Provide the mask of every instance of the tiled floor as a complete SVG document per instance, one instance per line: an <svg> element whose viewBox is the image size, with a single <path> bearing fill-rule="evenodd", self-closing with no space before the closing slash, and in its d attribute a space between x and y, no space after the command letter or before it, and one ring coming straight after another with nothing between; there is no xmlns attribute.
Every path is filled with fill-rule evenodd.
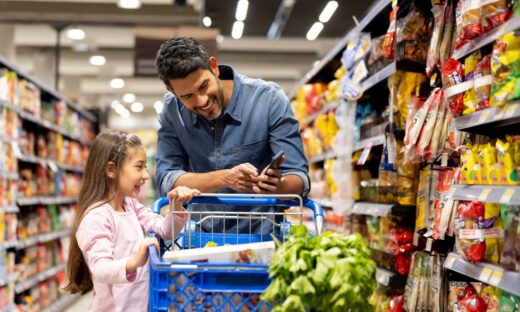
<svg viewBox="0 0 520 312"><path fill-rule="evenodd" d="M64 312L81 312L88 311L89 306L90 306L92 295L91 291L90 293L86 294L82 296L75 302L67 308Z"/></svg>

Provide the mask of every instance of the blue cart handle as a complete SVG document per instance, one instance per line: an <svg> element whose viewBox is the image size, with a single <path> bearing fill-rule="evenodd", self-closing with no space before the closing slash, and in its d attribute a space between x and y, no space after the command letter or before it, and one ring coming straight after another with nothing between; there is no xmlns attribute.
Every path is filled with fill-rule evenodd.
<svg viewBox="0 0 520 312"><path fill-rule="evenodd" d="M288 207L301 206L312 210L314 214L314 218L316 225L317 236L321 234L323 227L324 215L322 207L315 202L309 199L304 199L298 195L277 195L274 197L271 195L247 194L232 194L210 193L204 193L198 196L193 197L191 201L182 205L186 208L189 204L202 204L225 205L238 205L261 206L283 206ZM169 201L167 197L163 197L156 200L152 208L155 213L159 213L161 207L169 205Z"/></svg>

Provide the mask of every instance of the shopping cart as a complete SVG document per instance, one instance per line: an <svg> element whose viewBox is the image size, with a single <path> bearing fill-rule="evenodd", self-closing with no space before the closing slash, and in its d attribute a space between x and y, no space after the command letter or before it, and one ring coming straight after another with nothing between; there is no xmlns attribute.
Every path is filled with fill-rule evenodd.
<svg viewBox="0 0 520 312"><path fill-rule="evenodd" d="M252 311L271 311L270 303L260 301L260 296L269 285L268 265L264 264L237 263L221 264L164 262L152 245L149 250L150 268L150 311L229 311L233 312ZM199 204L210 205L271 206L281 207L280 212L240 212L218 211L195 211L175 212L171 208L172 214L187 214L188 221L176 240L168 243L161 240L161 254L166 250L204 247L209 241L219 245L263 242L272 240L272 236L252 233L206 232L201 231L201 223L220 219L225 224L225 220L246 220L270 224L274 236L283 241L289 232L293 222L303 223L303 207L311 209L314 214L314 231L317 236L321 233L323 224L323 209L311 200L303 199L297 195L275 195L231 194L202 194L192 199L186 206ZM159 214L161 207L170 204L166 197L156 201L152 209ZM172 222L172 233L175 233L175 222ZM287 211L283 210L292 207Z"/></svg>

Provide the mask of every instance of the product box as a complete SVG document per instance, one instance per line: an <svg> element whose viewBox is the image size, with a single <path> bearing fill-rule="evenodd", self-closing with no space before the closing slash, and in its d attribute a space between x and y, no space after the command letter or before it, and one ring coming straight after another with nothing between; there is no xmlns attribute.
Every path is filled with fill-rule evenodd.
<svg viewBox="0 0 520 312"><path fill-rule="evenodd" d="M244 263L267 264L269 263L273 255L275 249L275 245L273 241L267 242L234 245L211 247L170 251L166 252L163 257L163 261L174 262L198 262L222 264L223 263Z"/></svg>

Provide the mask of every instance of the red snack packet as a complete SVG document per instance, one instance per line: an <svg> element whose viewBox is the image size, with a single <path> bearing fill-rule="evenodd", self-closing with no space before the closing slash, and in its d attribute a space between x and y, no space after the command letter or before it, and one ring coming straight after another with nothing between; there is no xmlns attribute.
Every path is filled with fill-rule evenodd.
<svg viewBox="0 0 520 312"><path fill-rule="evenodd" d="M404 254L396 255L395 258L395 268L397 272L401 275L408 275L410 270L411 262L411 254L407 253L409 254Z"/></svg>
<svg viewBox="0 0 520 312"><path fill-rule="evenodd" d="M393 60L394 58L394 46L396 27L396 18L399 7L397 6L391 11L390 16L390 24L382 44L383 54L383 55L386 59Z"/></svg>
<svg viewBox="0 0 520 312"><path fill-rule="evenodd" d="M457 5L456 12L456 19L457 29L456 38L457 36L455 47L457 49L461 47L469 41L482 35L481 12L480 1L470 0L460 0Z"/></svg>
<svg viewBox="0 0 520 312"><path fill-rule="evenodd" d="M479 296L473 286L472 287L469 283L465 291L465 295L459 302L459 311L474 312L486 312L487 308L487 305L483 298Z"/></svg>
<svg viewBox="0 0 520 312"><path fill-rule="evenodd" d="M442 72L442 79L444 87L446 91L446 96L450 110L455 117L460 116L463 111L463 102L464 92L452 95L448 88L461 84L464 80L463 71L463 65L457 59L450 58L445 62Z"/></svg>
<svg viewBox="0 0 520 312"><path fill-rule="evenodd" d="M404 305L405 296L403 295L393 295L390 299L388 309L387 311L390 312L405 312Z"/></svg>
<svg viewBox="0 0 520 312"><path fill-rule="evenodd" d="M478 63L475 69L474 76L474 86L476 94L478 99L477 110L485 109L489 107L489 100L491 92L493 78L491 74L491 55L487 55Z"/></svg>
<svg viewBox="0 0 520 312"><path fill-rule="evenodd" d="M506 0L488 0L485 5L482 6L481 11L481 23L483 32L487 32L498 26L502 24L509 19L512 14L512 12L509 6L510 1Z"/></svg>

